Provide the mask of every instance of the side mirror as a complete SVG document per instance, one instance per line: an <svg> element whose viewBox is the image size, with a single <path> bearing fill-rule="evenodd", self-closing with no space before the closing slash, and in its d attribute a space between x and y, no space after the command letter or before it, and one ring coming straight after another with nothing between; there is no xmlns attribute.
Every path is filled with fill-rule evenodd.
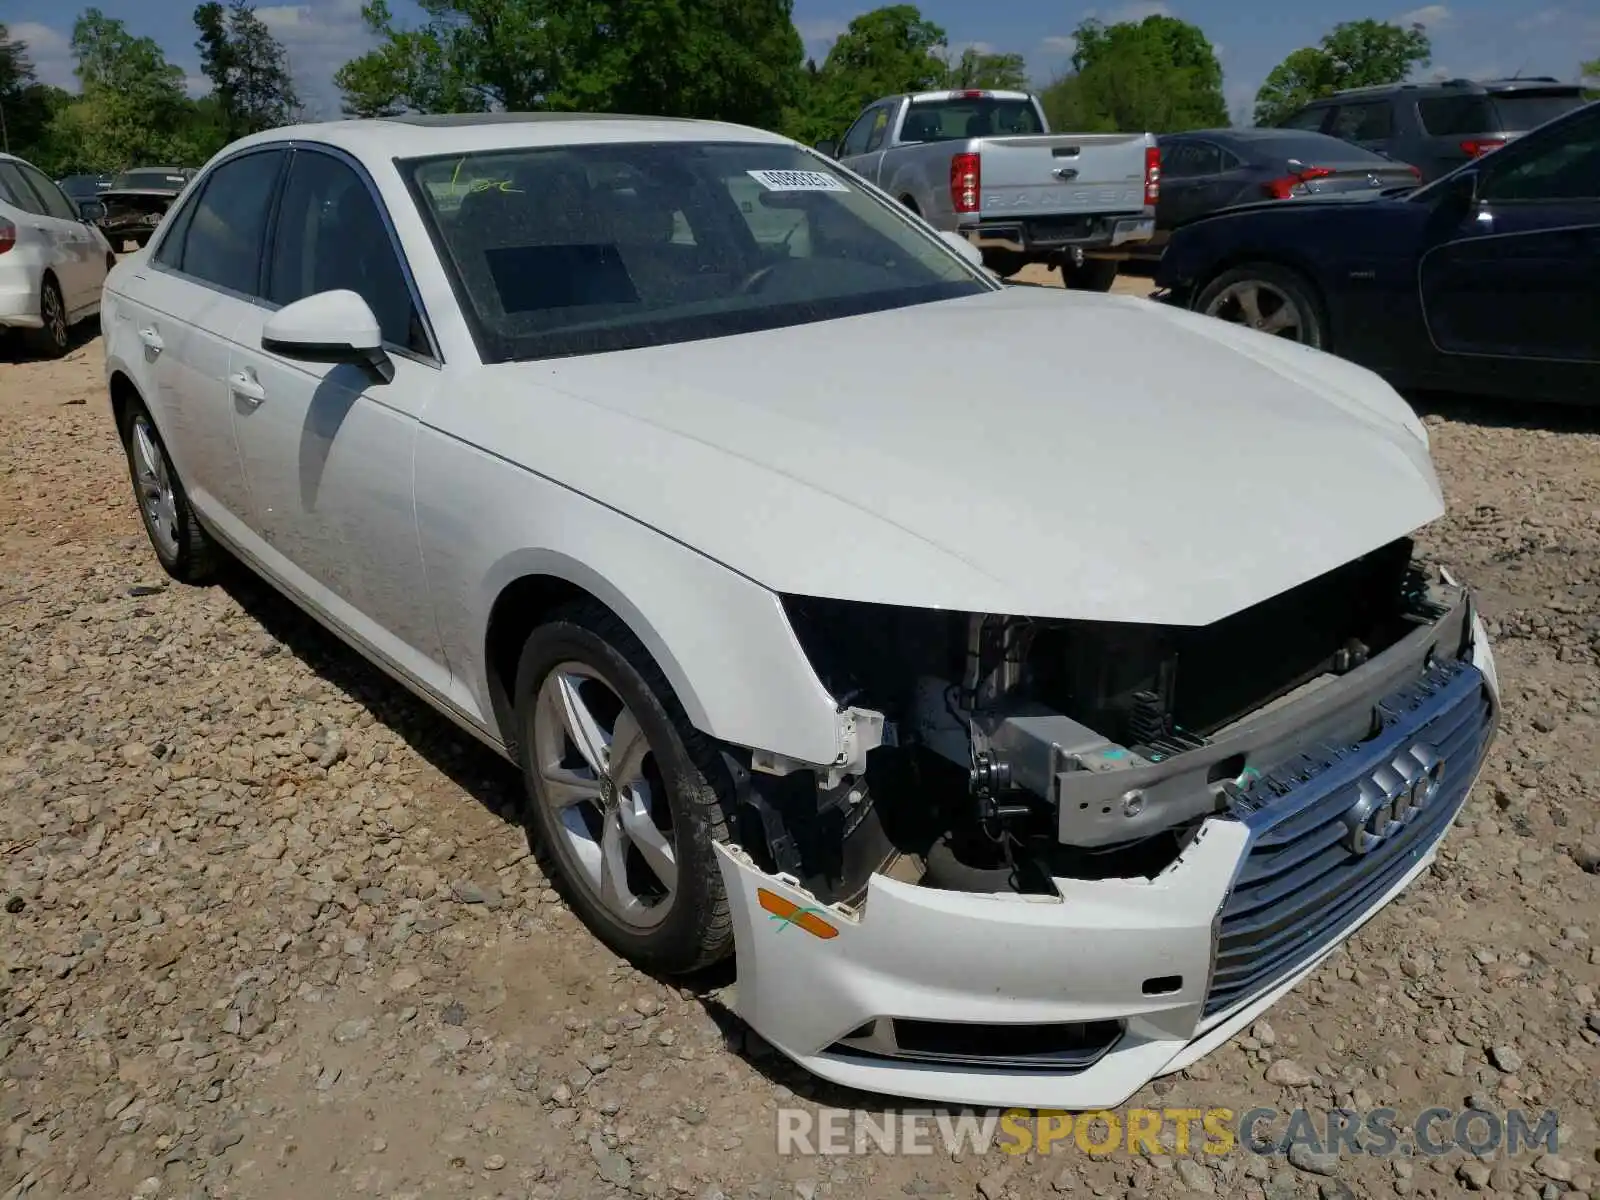
<svg viewBox="0 0 1600 1200"><path fill-rule="evenodd" d="M962 235L952 231L940 231L939 236L973 266L983 268L983 253Z"/></svg>
<svg viewBox="0 0 1600 1200"><path fill-rule="evenodd" d="M829 158L836 158L838 147L836 141L829 139L824 139L816 144L814 148L822 155Z"/></svg>
<svg viewBox="0 0 1600 1200"><path fill-rule="evenodd" d="M1441 207L1457 213L1465 213L1477 203L1481 181L1480 171L1474 168L1460 171L1451 177L1441 185Z"/></svg>
<svg viewBox="0 0 1600 1200"><path fill-rule="evenodd" d="M353 363L368 368L385 383L393 381L393 363L382 347L380 324L365 300L353 291L341 289L313 294L284 307L270 317L263 328L262 348L269 352L301 361L327 363Z"/></svg>

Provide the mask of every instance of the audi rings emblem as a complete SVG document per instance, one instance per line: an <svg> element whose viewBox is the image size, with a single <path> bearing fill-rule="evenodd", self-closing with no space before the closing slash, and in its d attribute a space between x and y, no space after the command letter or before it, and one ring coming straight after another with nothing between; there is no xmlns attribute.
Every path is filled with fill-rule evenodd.
<svg viewBox="0 0 1600 1200"><path fill-rule="evenodd" d="M1343 815L1345 833L1342 844L1354 855L1366 855L1400 832L1413 818L1428 808L1438 795L1445 764L1432 745L1417 743L1360 781L1358 798Z"/></svg>

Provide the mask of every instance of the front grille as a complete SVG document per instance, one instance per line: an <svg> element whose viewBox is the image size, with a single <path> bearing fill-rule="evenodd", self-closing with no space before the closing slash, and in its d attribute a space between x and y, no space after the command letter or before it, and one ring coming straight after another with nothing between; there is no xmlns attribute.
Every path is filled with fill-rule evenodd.
<svg viewBox="0 0 1600 1200"><path fill-rule="evenodd" d="M1379 732L1363 741L1302 755L1254 781L1234 810L1250 831L1251 843L1219 915L1215 965L1205 1007L1207 1017L1226 1011L1273 986L1344 935L1365 910L1397 882L1440 839L1460 809L1493 733L1494 713L1481 673L1468 663L1455 661L1434 666L1415 682L1389 695L1377 706ZM1416 746L1429 746L1442 762L1433 797L1365 854L1355 854L1347 845L1346 814L1363 796L1396 784L1399 776L1391 764L1405 762Z"/></svg>

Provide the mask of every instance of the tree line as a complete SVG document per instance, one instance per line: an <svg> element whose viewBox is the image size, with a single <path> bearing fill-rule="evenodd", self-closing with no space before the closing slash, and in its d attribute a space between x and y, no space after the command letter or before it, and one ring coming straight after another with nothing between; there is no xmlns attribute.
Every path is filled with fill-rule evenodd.
<svg viewBox="0 0 1600 1200"><path fill-rule="evenodd" d="M891 4L853 18L820 61L806 56L789 0L423 0L421 24L399 25L385 0L368 0L361 12L376 46L340 67L335 77L346 116L505 110L620 112L719 119L779 130L808 143L840 135L865 104L887 93L961 87L1025 90L1030 85L1023 56L952 45L945 31L910 4ZM207 94L191 98L183 74L152 38L132 36L123 22L90 7L75 21L71 43L78 93L38 82L26 46L0 26L0 137L8 151L30 158L50 173L109 172L140 164L197 165L237 137L304 117L288 68L287 54L248 0L207 0L192 13ZM1053 128L1075 131L1176 131L1229 124L1216 48L1198 26L1155 14L1137 22L1083 21L1072 34L1070 63L1039 91ZM1311 99L1348 87L1399 81L1431 60L1425 27L1367 19L1338 24L1314 46L1297 49L1271 72L1255 98L1254 120L1268 125ZM1600 61L1583 69L1600 76Z"/></svg>

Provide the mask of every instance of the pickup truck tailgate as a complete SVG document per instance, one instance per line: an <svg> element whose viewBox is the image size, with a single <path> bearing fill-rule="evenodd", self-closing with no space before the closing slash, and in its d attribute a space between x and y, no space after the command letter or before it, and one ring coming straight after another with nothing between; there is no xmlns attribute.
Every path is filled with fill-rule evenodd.
<svg viewBox="0 0 1600 1200"><path fill-rule="evenodd" d="M1146 134L1031 135L981 138L974 148L979 154L981 178L980 219L1142 211L1145 205Z"/></svg>

